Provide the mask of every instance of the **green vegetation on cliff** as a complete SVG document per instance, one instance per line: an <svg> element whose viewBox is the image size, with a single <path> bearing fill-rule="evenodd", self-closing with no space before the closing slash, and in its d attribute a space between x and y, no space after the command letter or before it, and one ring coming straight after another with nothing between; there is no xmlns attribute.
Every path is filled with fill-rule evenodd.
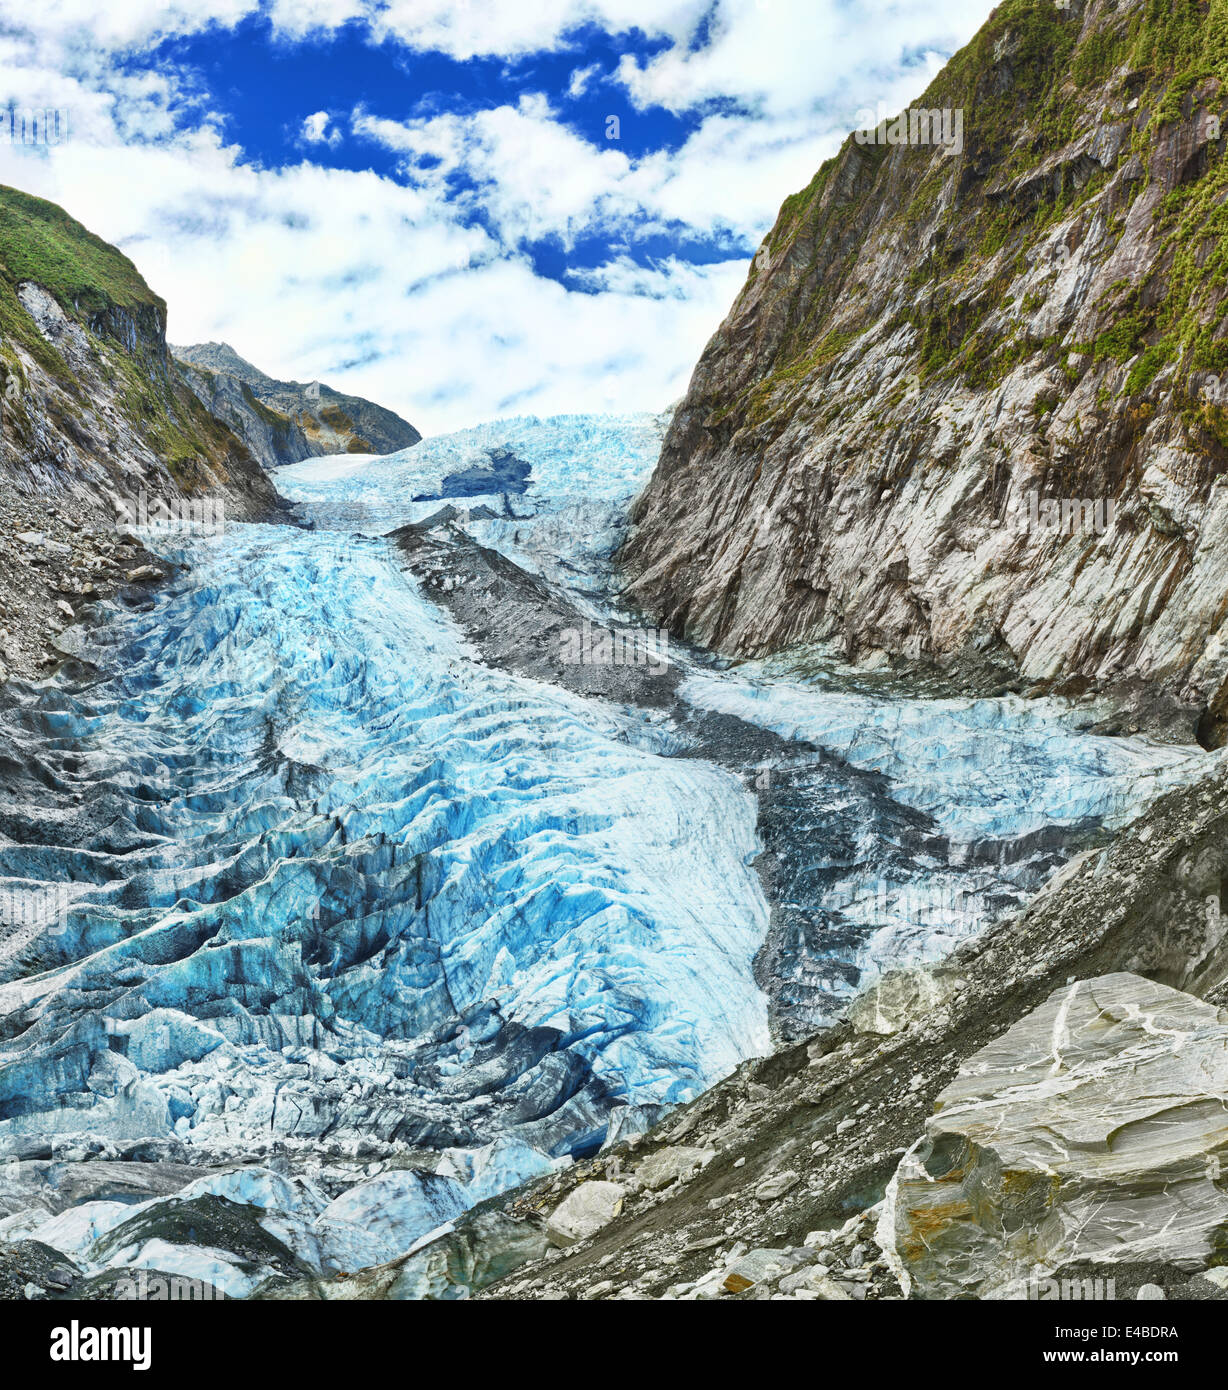
<svg viewBox="0 0 1228 1390"><path fill-rule="evenodd" d="M855 293L867 240L910 261L891 324L909 324L920 377L962 377L976 387L999 381L1039 346L1006 307L1011 285L1058 223L1076 225L1081 240L1095 215L1105 218L1105 259L1122 240L1133 200L1159 179L1171 190L1161 206L1167 239L1143 283L1105 306L1088 342L1067 342L1066 349L1130 365L1123 393L1145 393L1162 372L1228 371L1228 167L1219 125L1228 119L1228 0L1151 0L1119 13L1105 8L1087 25L1083 3L1061 10L1050 0L1004 0L972 42L953 58L910 109L959 111L963 121L963 149L947 152L928 145L865 143L852 136L803 191L787 198L766 244L772 266L787 258L792 273L783 294L783 325L736 400L714 403L714 417L754 425L789 407L796 385L834 356L830 346L852 342L884 321L882 308ZM1039 344L1045 366L1065 366L1060 335ZM1198 140L1182 134L1196 118L1206 124ZM1125 160L1134 161L1130 177L1109 184ZM1022 310L1034 314L1042 301L1035 294Z"/></svg>
<svg viewBox="0 0 1228 1390"><path fill-rule="evenodd" d="M89 434L84 417L96 407L99 388L112 395L127 423L189 492L224 479L237 446L236 438L189 391L171 362L164 339L165 306L125 255L83 226L57 205L10 187L0 186L0 370L5 384L12 374L23 389L25 373L17 348L47 372L62 392L53 409L75 437ZM88 330L88 367L80 360L71 366L60 349L39 328L18 297L19 285L33 282L54 297L66 314Z"/></svg>
<svg viewBox="0 0 1228 1390"><path fill-rule="evenodd" d="M55 296L67 313L83 318L117 307L132 311L151 308L164 318L165 303L149 288L131 261L55 204L0 184L0 274L11 285L32 280Z"/></svg>

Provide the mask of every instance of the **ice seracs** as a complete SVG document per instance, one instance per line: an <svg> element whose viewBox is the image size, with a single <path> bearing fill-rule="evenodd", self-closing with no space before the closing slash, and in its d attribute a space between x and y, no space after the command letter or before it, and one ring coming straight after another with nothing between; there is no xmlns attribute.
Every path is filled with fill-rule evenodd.
<svg viewBox="0 0 1228 1390"><path fill-rule="evenodd" d="M1029 881L982 851L1047 826L1112 819L1149 779L1183 775L1181 756L1137 741L1092 740L1016 701L910 704L703 669L685 654L684 706L647 711L494 668L406 573L384 534L440 504L414 501L501 448L529 467L523 494L460 500L487 515L460 523L481 542L569 591L599 621L613 540L661 438L653 416L504 421L379 460L323 459L280 474L315 529L242 525L165 542L167 557L188 567L166 589L93 633L89 679L13 690L0 714L5 746L0 889L20 903L56 891L54 914L25 913L0 943L0 1149L16 1176L0 1217L0 1239L41 1239L90 1270L161 1269L244 1297L261 1283L389 1262L487 1197L637 1130L772 1046L768 1000L755 974L773 915L759 871L761 791L688 746L688 708L779 731L800 767L833 753L810 804L816 849L787 908L824 911L829 927L792 958L840 1006L852 969L940 954L996 896L1024 893ZM141 1202L109 1165L152 1168L159 1180ZM969 893L977 910L954 928L940 893ZM54 1198L51 1178L93 1169L72 1200Z"/></svg>

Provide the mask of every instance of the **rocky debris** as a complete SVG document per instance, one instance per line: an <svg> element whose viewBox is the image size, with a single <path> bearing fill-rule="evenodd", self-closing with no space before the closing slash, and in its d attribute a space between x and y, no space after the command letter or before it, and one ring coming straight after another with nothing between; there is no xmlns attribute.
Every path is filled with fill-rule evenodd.
<svg viewBox="0 0 1228 1390"><path fill-rule="evenodd" d="M591 1236L621 1213L627 1190L617 1182L587 1181L575 1188L553 1212L546 1223L547 1236L552 1245L565 1248Z"/></svg>
<svg viewBox="0 0 1228 1390"><path fill-rule="evenodd" d="M1226 93L1207 9L1133 5L1048 6L1001 4L913 106L912 117L944 109L967 122L957 148L934 139L871 143L851 136L805 189L787 198L730 312L707 346L675 415L652 481L638 499L622 559L631 575L629 598L675 634L736 656L758 656L814 641L865 668L946 673L963 692L1114 692L1128 709L1122 721L1219 746L1228 736L1228 526L1220 324L1228 291L1208 265L1222 178Z"/></svg>
<svg viewBox="0 0 1228 1390"><path fill-rule="evenodd" d="M14 494L0 482L0 684L11 676L38 680L75 651L61 642L64 630L91 615L93 605L105 600L123 599L125 587L135 582L160 582L169 572L134 534L122 531L108 502L67 494L55 502L38 503Z"/></svg>
<svg viewBox="0 0 1228 1390"><path fill-rule="evenodd" d="M165 343L165 305L142 281L134 265L52 204L10 188L0 188L0 208L10 245L20 252L27 237L50 284L18 279L0 263L0 300L4 301L5 325L0 359L0 676L39 679L77 650L72 642L66 654L59 640L66 626L88 617L92 602L123 596L128 572L148 566L155 558L138 539L123 531L143 506L155 516L160 505L210 498L224 501L224 515L233 520L268 520L286 511L266 475L233 432L203 408L175 371ZM83 268L91 267L107 285L86 283Z"/></svg>
<svg viewBox="0 0 1228 1390"><path fill-rule="evenodd" d="M1164 795L1108 848L1087 853L1023 912L994 925L943 963L934 1005L922 1004L892 1032L861 1031L847 1021L738 1071L634 1141L610 1147L595 1161L511 1193L505 1210L523 1215L556 1205L577 1182L607 1171L624 1172L680 1140L715 1150L715 1156L690 1182L658 1191L630 1190L622 1213L596 1235L485 1290L481 1298L579 1298L601 1281L613 1281L608 1297L765 1297L771 1285L732 1293L722 1288L730 1263L751 1250L810 1251L851 1297L902 1297L891 1240L884 1254L877 1236L891 1178L922 1135L939 1097L976 1055L1073 983L1126 972L1160 982L1135 988L1196 996L1180 1005L1179 1015L1198 1019L1209 1047L1228 977L1228 764L1215 754L1204 782ZM1225 1296L1185 1260L1174 1262L1162 1248L1111 1266L1116 1298L1131 1298L1147 1282L1162 1286L1170 1298ZM1124 1047L1147 1046L1145 1024L1109 1019ZM1062 1278L1104 1280L1104 1265L1075 1261L1062 1268ZM1157 1202L1154 1179L1141 1186L1123 1183L1123 1201ZM760 1202L755 1192L786 1173L798 1178L777 1197ZM1211 1202L1186 1156L1173 1167ZM1215 1100L1193 1129L1222 1120L1223 1103ZM1174 1057L1170 1039L1154 1038L1155 1058ZM913 983L897 997L928 999ZM850 1207L857 1212L857 1228L846 1230ZM1112 1162L1111 1156L1092 1154L1085 1163ZM871 1270L869 1282L843 1271ZM1094 1045L1094 1025L1079 1046Z"/></svg>
<svg viewBox="0 0 1228 1390"><path fill-rule="evenodd" d="M268 1219L262 1206L208 1193L184 1200L176 1196L141 1208L135 1215L103 1230L86 1248L82 1258L94 1267L105 1266L105 1273L120 1273L126 1268L171 1268L180 1273L209 1270L208 1282L230 1296L245 1297L261 1285L297 1281L316 1273L285 1225Z"/></svg>
<svg viewBox="0 0 1228 1390"><path fill-rule="evenodd" d="M39 1299L63 1296L78 1297L80 1292L81 1270L57 1250L41 1242L28 1240L10 1244L0 1243L0 1301Z"/></svg>
<svg viewBox="0 0 1228 1390"><path fill-rule="evenodd" d="M820 1301L874 1301L900 1297L899 1285L874 1240L876 1211L856 1214L837 1229L811 1232L802 1244L751 1248L743 1241L724 1236L697 1242L663 1259L660 1269L603 1256L596 1268L608 1276L586 1285L576 1282L565 1260L554 1265L548 1257L539 1271L528 1264L498 1290L500 1297L623 1299L657 1298L669 1301L707 1301L735 1296L747 1300ZM695 1255L693 1277L679 1278L677 1268L683 1255Z"/></svg>
<svg viewBox="0 0 1228 1390"><path fill-rule="evenodd" d="M561 660L563 633L579 629L584 619L572 596L537 575L530 574L497 551L477 543L444 510L419 523L408 525L390 533L408 567L435 601L447 609L478 642L487 661L526 676L564 686L579 694L630 702L647 709L674 703L682 676L674 665L648 662L627 665L566 663Z"/></svg>
<svg viewBox="0 0 1228 1390"><path fill-rule="evenodd" d="M1047 1278L1078 1262L1100 1265L1153 1261L1194 1272L1228 1254L1228 1199L1218 1177L1228 1150L1228 1016L1187 994L1125 972L1061 986L1048 1000L962 1064L956 1078L939 1093L920 1148L906 1156L888 1189L886 1227L905 1283L926 1298L987 1297L1044 1269Z"/></svg>
<svg viewBox="0 0 1228 1390"><path fill-rule="evenodd" d="M656 1151L639 1164L635 1171L635 1176L639 1185L649 1191L654 1192L678 1182L685 1183L715 1157L715 1150L682 1146L668 1146Z"/></svg>
<svg viewBox="0 0 1228 1390"><path fill-rule="evenodd" d="M222 1291L204 1281L149 1268L114 1270L88 1275L75 1263L47 1244L32 1240L0 1244L0 1301L22 1300L55 1302L205 1300L219 1300L225 1297Z"/></svg>

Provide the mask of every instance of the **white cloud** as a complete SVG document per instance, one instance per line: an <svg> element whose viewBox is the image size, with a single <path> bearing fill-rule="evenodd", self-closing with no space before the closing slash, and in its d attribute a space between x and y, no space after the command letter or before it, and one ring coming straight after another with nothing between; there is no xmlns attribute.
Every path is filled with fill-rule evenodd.
<svg viewBox="0 0 1228 1390"><path fill-rule="evenodd" d="M987 15L989 0L954 0L939 17L929 0L866 0L854 9L834 0L720 0L707 44L690 43L708 0L540 0L535 6L427 0L275 0L267 12L284 36L321 33L366 16L375 35L460 56L557 50L580 21L620 33L635 27L676 42L655 59L624 60L619 73L632 100L619 141L570 130L545 95L531 94L497 108L417 117L378 109L293 116L306 159L290 168L260 168L224 139L208 93L171 67L148 72L116 60L124 51L255 12L257 0L140 0L101 9L91 0L49 0L21 15L22 31L0 38L0 59L11 100L69 108L72 139L51 151L0 147L0 179L59 201L93 230L122 246L169 305L172 341L223 339L275 376L322 380L391 405L428 433L515 411L659 408L677 396L746 274L744 255L700 266L686 260L688 242L757 245L785 195L804 185L850 126L856 108L911 100L939 59L904 65L903 56L955 45ZM697 110L702 119L680 149L637 155L636 113L650 103ZM535 274L523 246L553 238L564 249L594 234L613 248L604 265L575 264L561 283ZM348 133L381 144L405 161L401 180L316 163L342 139ZM635 239L682 225L674 255L645 266ZM571 73L572 91L590 90L601 69L592 63ZM170 114L186 98L198 115L186 131Z"/></svg>
<svg viewBox="0 0 1228 1390"><path fill-rule="evenodd" d="M354 129L406 155L408 167L443 199L448 176L462 169L477 185L476 191L459 199L471 211L479 207L495 222L508 246L557 234L570 249L577 233L592 226L603 212L625 211L628 200L619 193L633 166L617 146L598 150L559 123L544 96L524 96L516 107L505 106L464 116L450 114L401 124L359 114ZM428 170L418 166L423 157L439 162Z"/></svg>
<svg viewBox="0 0 1228 1390"><path fill-rule="evenodd" d="M516 56L559 48L568 34L584 24L592 24L614 35L638 29L650 35L685 41L694 31L707 7L706 0L533 0L529 3L512 3L508 0L389 0L372 6L372 27L378 35L395 37L412 48L437 50L461 59L482 55Z"/></svg>
<svg viewBox="0 0 1228 1390"><path fill-rule="evenodd" d="M199 31L212 24L229 28L259 8L259 0L125 0L121 3L100 4L95 0L42 0L37 4L11 4L8 23L33 36L40 44L59 43L68 48L85 46L96 51L118 52L148 46L160 39ZM293 0L296 7L309 4L311 0Z"/></svg>
<svg viewBox="0 0 1228 1390"><path fill-rule="evenodd" d="M574 69L570 75L568 86L568 95L574 99L581 97L589 88L593 80L601 71L601 64L594 63L585 67Z"/></svg>
<svg viewBox="0 0 1228 1390"><path fill-rule="evenodd" d="M714 12L708 43L694 50L678 44L645 61L627 54L620 62L620 76L638 105L656 104L678 112L713 100L734 98L766 117L836 109L849 120L853 111L890 96L892 87L902 76L906 99L920 91L947 53L967 41L987 17L991 7L982 0L945 0L941 6L909 0L859 0L856 4L816 3L812 0L722 0ZM927 55L919 70L914 72L917 54Z"/></svg>
<svg viewBox="0 0 1228 1390"><path fill-rule="evenodd" d="M323 143L333 147L341 141L341 132L335 128L329 129L331 119L328 112L322 110L313 113L304 119L301 129L301 138L307 142L316 144Z"/></svg>

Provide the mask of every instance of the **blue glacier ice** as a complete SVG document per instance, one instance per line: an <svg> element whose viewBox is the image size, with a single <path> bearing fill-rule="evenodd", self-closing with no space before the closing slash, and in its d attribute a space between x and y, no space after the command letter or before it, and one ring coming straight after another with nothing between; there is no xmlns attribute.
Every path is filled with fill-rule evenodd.
<svg viewBox="0 0 1228 1390"><path fill-rule="evenodd" d="M728 714L774 732L792 746L889 779L893 801L924 814L939 838L889 846L887 825L861 826L830 845L810 848L809 874L795 876L789 903L795 928L774 968L793 977L792 992L813 995L800 1017L810 1025L834 1018L851 997L889 967L934 963L1002 914L1024 903L1079 843L1079 831L1115 828L1129 821L1159 794L1206 771L1207 754L1141 737L1114 738L1079 731L1088 715L1058 701L1018 699L910 699L841 687L836 678L798 680L772 659L721 672L691 670L681 695L699 708ZM832 826L849 817L846 807L829 806Z"/></svg>
<svg viewBox="0 0 1228 1390"><path fill-rule="evenodd" d="M1027 700L1011 695L993 699L910 699L870 694L776 676L770 662L746 664L734 672L692 674L683 690L697 705L729 712L790 739L812 743L837 754L854 766L889 776L896 799L931 815L956 840L1023 835L1049 825L1073 825L1092 817L1114 827L1135 816L1146 800L1184 781L1207 764L1202 749L1169 745L1144 737L1107 737L1078 731L1075 711L1056 700Z"/></svg>
<svg viewBox="0 0 1228 1390"><path fill-rule="evenodd" d="M0 1012L32 1021L0 1073L1 1130L93 1127L105 1097L31 1120L26 1067L44 1067L40 1020L83 1029L54 1091L62 1100L87 1088L98 1057L141 1070L141 1127L163 1103L165 1132L269 1130L317 1138L347 1109L379 1114L345 1121L392 1139L488 1137L513 1123L562 1153L600 1139L609 1102L674 1103L767 1046L765 1003L751 982L749 962L764 931L767 908L750 862L755 852L753 800L729 773L637 747L619 714L476 664L447 620L413 590L383 541L333 533L240 525L184 549L192 573L148 613L119 617L100 637L107 680L72 698L47 690L9 714L42 735L26 756L44 758L69 798L97 797L107 816L91 845L10 847L5 864L72 883L73 902L64 926L43 941L45 969L0 983ZM308 1070L315 1051L351 1067L334 1105L321 1106ZM534 1085L545 1075L552 1106L537 1114ZM36 822L48 812L32 799L17 812ZM372 1092L362 1103L341 1094L352 1086ZM296 1109L298 1091L314 1096L307 1114Z"/></svg>
<svg viewBox="0 0 1228 1390"><path fill-rule="evenodd" d="M451 506L460 529L565 591L588 614L606 614L610 556L661 443L658 417L567 417L500 421L384 457L321 458L278 471L277 482L312 528L230 524L220 536L157 537L156 545L186 568L146 606L115 609L77 643L96 671L0 693L7 801L0 809L0 1156L12 1160L0 1188L0 1239L34 1234L87 1266L175 1270L242 1295L261 1277L218 1244L176 1249L164 1230L172 1208L216 1198L236 1203L310 1269L335 1270L386 1259L476 1202L643 1125L770 1047L769 1001L753 974L773 919L754 861L762 848L756 785L697 753L683 720L591 698L493 668L411 577L385 533ZM1122 821L1151 794L1193 773L1199 756L1136 739L1092 739L1063 707L1000 701L902 701L791 679L764 665L724 671L680 650L685 704L777 735L792 770L810 773L816 747L835 760L805 793L810 829L787 903L809 944L786 952L801 988L837 1007L867 975L898 961L933 958L1038 885L1056 854L1004 851L1032 832ZM209 1175L135 1206L100 1180L95 1198L63 1209L48 1173L120 1157L203 1165ZM524 492L455 495L455 478L487 466L495 450L529 466ZM842 946L825 943L825 925L840 924Z"/></svg>
<svg viewBox="0 0 1228 1390"><path fill-rule="evenodd" d="M405 523L422 521L441 510L442 501L413 501L415 497L438 492L447 477L482 464L491 449L506 449L532 467L524 495L474 494L449 503L463 512L461 524L477 540L500 551L531 572L544 574L584 593L608 573L607 560L622 534L630 501L649 476L659 453L667 420L664 416L634 415L521 417L487 423L376 459L361 455L318 458L278 470L276 482L286 497L308 504L322 524L378 534Z"/></svg>

